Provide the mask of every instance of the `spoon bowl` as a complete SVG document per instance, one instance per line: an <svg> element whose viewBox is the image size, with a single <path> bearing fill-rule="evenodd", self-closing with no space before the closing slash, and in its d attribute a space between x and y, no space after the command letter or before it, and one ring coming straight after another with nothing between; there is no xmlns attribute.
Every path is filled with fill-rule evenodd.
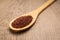
<svg viewBox="0 0 60 40"><path fill-rule="evenodd" d="M35 21L37 17L32 16L31 13L27 13L29 14L25 14L18 17L14 19L9 23L10 29L11 29L15 31L19 31L24 30L30 27ZM26 26L21 28L14 28L12 25L13 22L20 17L24 17L22 16L27 16L25 17L30 16L32 17L31 23L30 21L29 25ZM23 20L24 20L24 19L23 18ZM23 24L22 23L22 25L23 25Z"/></svg>

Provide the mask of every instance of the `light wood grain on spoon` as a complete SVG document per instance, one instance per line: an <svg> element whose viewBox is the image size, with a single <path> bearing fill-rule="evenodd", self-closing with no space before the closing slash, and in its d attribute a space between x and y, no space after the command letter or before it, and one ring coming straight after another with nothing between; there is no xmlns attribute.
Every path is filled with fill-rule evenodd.
<svg viewBox="0 0 60 40"><path fill-rule="evenodd" d="M36 20L39 14L47 7L56 0L49 0L45 3L39 8L33 11L26 14L20 16L12 20L9 24L10 29L11 29L15 31L19 31L24 30L30 27ZM17 18L21 19L21 17L22 17L25 16L26 16L26 17L24 17L24 19L22 20L24 23L24 20L26 21L26 19L25 19L28 15L29 16L33 17L32 18L31 22L24 27L20 28L14 28L12 25L13 22L17 20L19 19ZM23 23L21 24L20 22L21 25L25 24L24 25L26 24ZM29 18L28 21L30 20ZM17 23L17 22L16 21L16 23ZM19 22L18 21L18 23L19 23Z"/></svg>

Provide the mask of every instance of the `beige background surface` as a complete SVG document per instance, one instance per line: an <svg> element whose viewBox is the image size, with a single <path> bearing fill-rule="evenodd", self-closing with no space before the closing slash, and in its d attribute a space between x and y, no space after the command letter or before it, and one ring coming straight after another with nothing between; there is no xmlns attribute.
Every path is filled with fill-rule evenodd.
<svg viewBox="0 0 60 40"><path fill-rule="evenodd" d="M60 0L58 0L50 6L40 14L36 22L30 29L25 31L26 32L17 33L11 32L9 29L9 25L8 25L10 21L14 18L26 13L30 12L40 7L43 3L47 1L48 0L0 0L0 40L60 40Z"/></svg>

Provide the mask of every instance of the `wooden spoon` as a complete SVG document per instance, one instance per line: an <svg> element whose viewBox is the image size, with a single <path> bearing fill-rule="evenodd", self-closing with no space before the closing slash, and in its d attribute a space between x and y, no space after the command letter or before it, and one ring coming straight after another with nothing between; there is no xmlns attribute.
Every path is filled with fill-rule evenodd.
<svg viewBox="0 0 60 40"><path fill-rule="evenodd" d="M52 3L56 0L49 0L45 3L39 8L33 11L26 14L20 16L12 20L9 24L10 29L11 29L17 32L17 31L21 31L26 29L30 27L31 27L31 26L36 20L39 14Z"/></svg>

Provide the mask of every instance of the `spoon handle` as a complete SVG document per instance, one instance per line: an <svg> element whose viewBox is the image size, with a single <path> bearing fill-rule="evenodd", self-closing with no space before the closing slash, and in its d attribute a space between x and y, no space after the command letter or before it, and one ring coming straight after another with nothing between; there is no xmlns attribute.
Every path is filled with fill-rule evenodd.
<svg viewBox="0 0 60 40"><path fill-rule="evenodd" d="M49 0L45 3L41 6L41 7L34 11L36 14L34 15L38 14L37 15L40 13L51 4L56 0Z"/></svg>

